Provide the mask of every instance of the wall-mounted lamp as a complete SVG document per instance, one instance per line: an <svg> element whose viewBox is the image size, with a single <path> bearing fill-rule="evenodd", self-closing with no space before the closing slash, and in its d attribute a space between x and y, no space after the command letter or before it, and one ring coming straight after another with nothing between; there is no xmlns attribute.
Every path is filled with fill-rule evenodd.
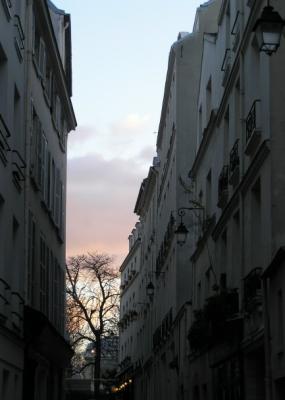
<svg viewBox="0 0 285 400"><path fill-rule="evenodd" d="M285 23L285 22L277 11L274 11L274 8L270 5L268 0L267 5L263 10L260 18L256 22L253 30L256 34L257 39L260 52L264 52L270 56L277 51L280 45L281 37Z"/></svg>
<svg viewBox="0 0 285 400"><path fill-rule="evenodd" d="M179 208L177 213L180 217L180 223L175 231L175 233L177 236L177 243L181 246L183 246L186 242L187 236L189 232L187 228L183 222L183 217L185 216L186 212L187 211L202 210L204 213L204 207L199 204L198 202L194 201L192 201L193 207L183 207ZM204 217L203 215L203 219L204 221Z"/></svg>

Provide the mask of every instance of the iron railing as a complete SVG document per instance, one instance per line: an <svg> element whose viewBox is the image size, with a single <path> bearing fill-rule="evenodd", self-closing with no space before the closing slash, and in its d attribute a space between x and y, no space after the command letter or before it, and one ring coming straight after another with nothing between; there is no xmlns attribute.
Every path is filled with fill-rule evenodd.
<svg viewBox="0 0 285 400"><path fill-rule="evenodd" d="M260 100L255 100L247 116L246 121L246 143L250 139L253 133L257 128L257 106L260 102Z"/></svg>
<svg viewBox="0 0 285 400"><path fill-rule="evenodd" d="M232 174L239 165L240 161L239 154L239 139L237 139L234 144L230 152L230 159L229 172Z"/></svg>

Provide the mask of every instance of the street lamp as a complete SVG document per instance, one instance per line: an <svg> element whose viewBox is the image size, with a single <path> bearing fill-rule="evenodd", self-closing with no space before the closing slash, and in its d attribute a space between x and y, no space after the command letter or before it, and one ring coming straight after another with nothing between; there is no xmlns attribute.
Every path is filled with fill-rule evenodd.
<svg viewBox="0 0 285 400"><path fill-rule="evenodd" d="M282 32L285 24L285 22L277 11L274 11L274 8L270 5L268 0L267 5L263 10L260 18L256 22L253 30L256 34L257 39L260 52L264 52L270 56L277 51L280 45Z"/></svg>
<svg viewBox="0 0 285 400"><path fill-rule="evenodd" d="M181 246L183 246L186 242L187 236L189 232L187 228L183 222L181 221L179 225L175 231L175 233L177 236L177 243Z"/></svg>
<svg viewBox="0 0 285 400"><path fill-rule="evenodd" d="M193 207L183 207L179 208L177 213L180 217L180 223L174 233L177 235L177 243L181 246L183 246L186 242L187 236L189 232L189 231L183 222L183 217L185 216L186 210L189 211L202 210L204 215L204 207L199 204L199 203L195 201L190 201L193 205ZM203 214L203 218L202 223L204 220L204 216Z"/></svg>

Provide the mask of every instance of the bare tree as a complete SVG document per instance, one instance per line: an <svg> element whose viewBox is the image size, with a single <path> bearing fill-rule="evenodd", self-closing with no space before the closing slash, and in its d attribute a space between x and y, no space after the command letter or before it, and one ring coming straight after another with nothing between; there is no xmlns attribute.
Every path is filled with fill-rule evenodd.
<svg viewBox="0 0 285 400"><path fill-rule="evenodd" d="M67 324L72 346L75 351L84 343L89 342L94 343L95 352L94 367L94 388L95 398L99 393L99 389L101 370L102 338L117 334L117 326L119 314L119 278L118 273L113 265L113 259L106 254L92 253L69 258L66 269L67 275ZM81 370L85 367L81 365Z"/></svg>

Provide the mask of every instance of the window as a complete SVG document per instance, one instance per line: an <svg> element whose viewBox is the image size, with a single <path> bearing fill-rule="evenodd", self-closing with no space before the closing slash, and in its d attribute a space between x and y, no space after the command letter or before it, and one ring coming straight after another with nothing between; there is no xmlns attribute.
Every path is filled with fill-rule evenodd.
<svg viewBox="0 0 285 400"><path fill-rule="evenodd" d="M53 295L52 303L53 315L53 320L57 327L59 323L60 305L60 279L59 268L59 264L56 258L54 256L53 263L53 272L52 277L53 275L53 290L54 288Z"/></svg>
<svg viewBox="0 0 285 400"><path fill-rule="evenodd" d="M198 127L198 131L199 143L198 143L199 145L203 137L203 122L202 115L203 117L202 112L202 105L200 105L199 110L199 114Z"/></svg>
<svg viewBox="0 0 285 400"><path fill-rule="evenodd" d="M223 142L224 148L224 164L225 166L228 162L229 152L229 107L228 107L224 117L224 130L223 135L224 133L224 144Z"/></svg>
<svg viewBox="0 0 285 400"><path fill-rule="evenodd" d="M48 101L49 105L51 104L52 97L53 79L53 75L51 65L49 60L47 57L46 61L45 76L43 84L44 84L44 92Z"/></svg>
<svg viewBox="0 0 285 400"><path fill-rule="evenodd" d="M240 83L239 78L236 84L234 93L235 109L235 137L236 139L239 138L241 129L241 119L240 104L241 98L240 87Z"/></svg>
<svg viewBox="0 0 285 400"><path fill-rule="evenodd" d="M37 24L36 17L35 13L34 12L33 21L33 50L34 60L38 75L44 80L45 80L46 76L46 50L45 43L42 37L41 38L41 33L39 28Z"/></svg>
<svg viewBox="0 0 285 400"><path fill-rule="evenodd" d="M239 212L236 212L233 218L233 222L232 241L232 256L231 254L232 264L231 275L234 281L234 287L236 286L236 282L238 282L238 271L240 271L241 255L241 248L240 227L240 216Z"/></svg>
<svg viewBox="0 0 285 400"><path fill-rule="evenodd" d="M40 310L47 315L48 315L48 311L49 309L48 304L49 282L49 250L46 244L45 240L42 235L40 238Z"/></svg>
<svg viewBox="0 0 285 400"><path fill-rule="evenodd" d="M6 400L8 400L8 394L9 380L9 376L10 374L8 370L4 369L2 371L2 378L1 399Z"/></svg>
<svg viewBox="0 0 285 400"><path fill-rule="evenodd" d="M35 184L38 185L38 165L39 159L38 154L38 150L40 147L39 143L40 139L41 131L41 125L38 117L34 108L32 113L33 115L33 121L31 139L31 154L30 167L31 177L32 177Z"/></svg>
<svg viewBox="0 0 285 400"><path fill-rule="evenodd" d="M210 78L207 85L206 90L206 115L208 121L209 119L211 114L212 106L212 83L211 76Z"/></svg>
<svg viewBox="0 0 285 400"><path fill-rule="evenodd" d="M228 245L227 234L227 230L224 230L224 231L221 236L221 241L220 256L220 260L221 272L222 272L226 271L227 267L228 259Z"/></svg>
<svg viewBox="0 0 285 400"><path fill-rule="evenodd" d="M251 256L252 266L255 267L260 267L262 260L262 239L261 235L262 231L261 220L261 187L260 180L259 178L252 188L251 195L251 246L252 252Z"/></svg>
<svg viewBox="0 0 285 400"><path fill-rule="evenodd" d="M212 177L211 170L209 170L206 181L206 214L207 218L211 217L211 211L212 193Z"/></svg>
<svg viewBox="0 0 285 400"><path fill-rule="evenodd" d="M5 115L6 113L7 101L6 103L7 95L8 71L7 62L7 58L5 53L0 42L0 94L1 92L0 101L0 114Z"/></svg>
<svg viewBox="0 0 285 400"><path fill-rule="evenodd" d="M51 154L48 150L46 153L46 157L45 176L44 197L44 201L49 211L51 208Z"/></svg>
<svg viewBox="0 0 285 400"><path fill-rule="evenodd" d="M201 291L201 282L199 282L197 286L197 307L200 308L201 308L202 305L201 300L202 302L201 294L202 296Z"/></svg>
<svg viewBox="0 0 285 400"><path fill-rule="evenodd" d="M61 198L62 186L60 178L60 173L59 169L56 169L56 174L55 193L55 223L57 227L60 227L61 211Z"/></svg>
<svg viewBox="0 0 285 400"><path fill-rule="evenodd" d="M35 260L35 252L36 230L36 224L35 220L31 211L29 211L28 230L28 267L27 288L27 294L28 302L33 305L34 297L33 299L34 282Z"/></svg>
<svg viewBox="0 0 285 400"><path fill-rule="evenodd" d="M278 313L277 318L278 330L277 328L278 336L278 345L281 346L283 345L284 328L284 324L283 305L283 293L281 289L280 289L277 294L277 311Z"/></svg>
<svg viewBox="0 0 285 400"><path fill-rule="evenodd" d="M14 136L13 138L15 147L20 150L21 148L22 150L23 143L21 142L23 137L23 135L21 131L21 113L20 94L15 84L14 89L14 113L13 115L14 119L13 123L14 127Z"/></svg>

